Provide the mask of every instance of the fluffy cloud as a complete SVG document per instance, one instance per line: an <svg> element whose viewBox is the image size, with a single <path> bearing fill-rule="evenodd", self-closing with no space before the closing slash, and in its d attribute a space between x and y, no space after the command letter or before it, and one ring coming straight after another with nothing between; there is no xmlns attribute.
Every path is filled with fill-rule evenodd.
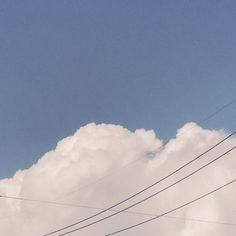
<svg viewBox="0 0 236 236"><path fill-rule="evenodd" d="M193 123L187 124L177 131L176 137L164 144L156 136L154 132L141 129L132 132L120 126L103 124L97 125L93 123L80 128L75 134L60 141L54 150L48 152L34 165L27 170L19 171L10 179L0 180L0 195L6 195L24 197L43 200L61 202L105 208L119 201L165 175L169 173L193 158L226 136L224 131L205 130ZM179 218L191 218L212 221L233 223L236 213L232 209L236 209L234 198L236 193L234 185L197 203L173 214L173 218L165 217L138 228L122 234L127 235L167 235L193 236L198 235L235 235L236 227L196 221L184 220ZM97 212L97 210L91 209L61 206L32 202L17 201L9 199L0 199L0 235L39 236L88 216ZM214 188L235 177L236 160L233 153L171 189L131 210L153 214L158 214L177 206ZM102 235L148 218L151 216L125 213L84 230L71 234L88 236L95 235ZM236 144L236 139L232 138L180 173L143 194L144 197L186 174L215 157Z"/></svg>

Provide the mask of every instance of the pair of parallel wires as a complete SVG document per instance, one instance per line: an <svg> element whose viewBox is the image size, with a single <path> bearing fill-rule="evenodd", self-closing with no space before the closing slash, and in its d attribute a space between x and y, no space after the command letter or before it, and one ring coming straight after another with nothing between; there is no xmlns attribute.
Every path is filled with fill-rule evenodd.
<svg viewBox="0 0 236 236"><path fill-rule="evenodd" d="M221 144L231 137L236 133L236 131L235 131L229 135L225 138L204 152L185 164L169 174L150 185L138 192L119 202L89 217L83 219L79 221L46 234L42 235L43 236L48 236L65 230L78 225L84 222L102 214L127 201L144 192L163 181L178 172L184 168L197 160L207 153ZM143 199L132 204L127 207L120 210L112 214L94 221L90 223L75 229L68 231L67 232L58 234L58 236L61 236L69 234L86 228L108 219L123 212L148 200L149 199L154 197L176 185L186 179L195 174L201 170L212 164L223 157L231 152L235 149L236 149L236 145L235 145L227 151L220 155L215 158L206 164L180 179L164 188L154 193ZM211 192L206 195L202 195L205 197L212 193L219 190L219 189ZM171 210L164 214L165 215L170 213L174 211L175 210ZM186 204L184 204L184 205L175 209L176 210L186 206ZM161 216L157 216L152 218L153 220L158 218ZM132 228L141 225L141 223L131 227ZM188 205L192 203L197 200L194 200L187 204ZM151 220L148 220L142 223L143 224L148 222ZM117 232L107 235L111 235L117 233L119 233ZM204 197L201 197L197 199L199 200ZM224 186L225 187L230 184L226 184L228 185L224 185ZM123 230L119 231L120 232L125 231ZM126 230L130 229L131 228L127 228Z"/></svg>
<svg viewBox="0 0 236 236"><path fill-rule="evenodd" d="M114 213L105 217L88 224L64 233L59 234L59 236L65 235L88 227L98 223L119 214L123 212L130 213L125 210L127 210L153 197L170 188L188 178L202 169L208 166L232 151L236 148L235 146L203 166L189 174L181 179L151 195L123 209L118 211L113 209L114 207L118 206L144 192L163 181L178 172L198 159L234 135L236 132L236 130L225 138L195 158L159 180L138 192L119 202L105 209L103 209L97 213L79 221L46 234L41 236L48 236L62 231L70 228L86 221L102 214L108 211L114 211ZM203 198L235 182L236 180L232 180L226 184L221 186L218 188L201 196L200 197L171 210L160 215L155 216L150 219L137 224L115 232L106 235L111 235L122 232L129 229L133 228L146 223L152 220L159 218L179 209ZM45 201L26 198L19 197L15 197L0 195L0 197L5 198L18 200L25 201L38 202L57 205L72 206L90 208L94 208L87 206L80 206L72 204L54 202L50 201ZM235 102L235 99L225 105L210 115L206 118L199 122L199 124L205 122ZM146 213L141 213L129 212L135 214L144 214ZM235 225L233 224L227 224L229 225ZM226 224L228 223L221 223Z"/></svg>

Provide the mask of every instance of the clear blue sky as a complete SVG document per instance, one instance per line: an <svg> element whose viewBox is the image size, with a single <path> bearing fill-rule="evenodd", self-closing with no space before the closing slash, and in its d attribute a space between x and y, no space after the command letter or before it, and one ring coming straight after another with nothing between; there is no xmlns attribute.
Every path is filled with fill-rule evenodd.
<svg viewBox="0 0 236 236"><path fill-rule="evenodd" d="M10 176L18 169L28 167L47 151L55 146L56 142L62 138L73 133L77 128L90 122L120 124L132 130L139 128L154 129L160 138L167 140L175 134L177 128L189 121L199 120L235 97L236 79L236 2L227 0L222 1L188 0L173 1L165 0L126 0L122 1L54 0L47 1L1 0L0 9L0 171L0 178ZM212 120L206 123L204 127L235 129L235 103Z"/></svg>

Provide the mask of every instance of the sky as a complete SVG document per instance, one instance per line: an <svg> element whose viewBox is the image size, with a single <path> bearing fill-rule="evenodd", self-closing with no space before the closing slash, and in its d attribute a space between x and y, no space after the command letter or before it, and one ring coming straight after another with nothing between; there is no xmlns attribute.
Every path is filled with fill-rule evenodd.
<svg viewBox="0 0 236 236"><path fill-rule="evenodd" d="M75 0L62 1L1 0L0 9L0 195L4 195L49 201L56 201L105 208L152 183L198 155L235 130L236 106L236 69L235 65L236 57L236 2L229 0L220 1L164 0L95 1ZM235 235L235 227L215 223L235 223L235 186L234 185L172 215L182 219L164 218L124 234L129 236L156 235L157 226L161 235L189 236L206 235ZM47 205L40 203L31 203L0 198L0 235L38 236L95 213L95 209L72 208ZM196 175L160 196L131 210L152 214L158 214L203 194L234 178L236 165L233 151L228 157ZM82 232L84 236L102 235L151 217L126 213ZM156 188L143 194L147 196L224 152L236 144L234 137L189 168ZM215 222L201 223L195 219Z"/></svg>
<svg viewBox="0 0 236 236"><path fill-rule="evenodd" d="M54 147L60 139L74 133L78 128L91 122L99 123L118 124L133 130L140 128L153 129L161 139L168 141L184 123L191 121L198 121L235 98L236 75L235 61L236 49L235 14L236 2L227 0L223 1L141 1L137 0L121 1L62 1L58 0L46 1L8 1L2 0L0 8L0 172L0 178L12 176L16 170L29 167L46 152ZM234 128L235 110L236 105L235 104L203 125L208 128L223 128L230 130Z"/></svg>

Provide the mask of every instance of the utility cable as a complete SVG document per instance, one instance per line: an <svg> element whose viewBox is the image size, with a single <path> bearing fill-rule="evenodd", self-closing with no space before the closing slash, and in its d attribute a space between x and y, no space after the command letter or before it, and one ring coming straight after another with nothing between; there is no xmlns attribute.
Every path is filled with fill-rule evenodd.
<svg viewBox="0 0 236 236"><path fill-rule="evenodd" d="M185 164L169 174L157 181L138 192L123 200L97 213L79 221L51 232L43 235L41 236L47 236L56 233L74 226L93 218L101 214L106 212L115 207L129 200L142 193L156 185L169 177L173 175L185 167L189 165L210 151L228 139L236 133L236 131L235 131L222 140L214 145L210 148L204 152ZM81 227L75 230L79 230L81 229L97 223L111 217L120 213L123 211L127 210L127 208L124 209L109 216L103 218ZM236 146L219 157L218 158L218 159L224 155L236 148ZM180 180L176 182L174 183L176 184L181 181ZM134 206L134 204L130 207L128 207L128 209L132 207ZM168 186L169 189L172 186ZM138 202L136 205L142 202ZM198 170L198 171L203 168L203 167ZM164 188L163 190L160 191L164 191ZM208 165L212 163L207 164Z"/></svg>
<svg viewBox="0 0 236 236"><path fill-rule="evenodd" d="M61 206L72 207L96 210L103 210L106 208L92 206L82 205L75 204L69 203L56 202L40 200L26 198L16 197L4 195L0 195L0 198L8 199L12 200L27 201L27 202L40 203L54 205ZM163 216L168 219L172 219L185 221L190 221L204 223L221 225L230 226L236 226L236 223L230 223L218 221L210 220L206 220L189 217L185 218L187 217L169 216ZM139 215L142 216L157 216L157 214L148 213L144 212L134 211L124 211L125 214ZM116 212L119 210L111 209L110 212ZM0 220L2 219L4 218L0 218Z"/></svg>
<svg viewBox="0 0 236 236"><path fill-rule="evenodd" d="M201 196L190 201L186 203L168 211L161 214L152 218L141 222L133 225L111 233L105 235L105 236L109 236L123 232L139 226L147 223L151 221L155 220L168 214L178 210L189 205L202 199L224 188L236 182L236 179L233 179L233 180L226 183L227 184L222 185L219 187L205 194L201 195ZM60 235L65 235L63 234L62 234Z"/></svg>
<svg viewBox="0 0 236 236"><path fill-rule="evenodd" d="M29 198L19 197L4 195L0 195L0 198L15 200L31 202L47 204L53 205L64 206L70 207L87 208L92 208L92 207L84 205L80 205L69 203L58 202L52 201L43 200L33 199Z"/></svg>
<svg viewBox="0 0 236 236"><path fill-rule="evenodd" d="M130 162L118 169L103 176L92 182L82 186L71 192L66 194L66 196L82 190L83 189L91 186L100 182L106 178L114 174L114 172L118 172L131 165L132 164L133 164L144 159L145 157L146 156L139 158L138 158ZM211 119L219 113L226 109L226 108L230 106L234 103L236 102L236 98L230 101L217 109L204 118L196 122L196 123L200 125L200 124L204 123L209 120Z"/></svg>
<svg viewBox="0 0 236 236"><path fill-rule="evenodd" d="M131 165L135 164L135 163L140 161L144 159L145 157L141 156L143 157L140 157L126 164L118 169L113 170L115 171L110 171L110 172L95 180L72 191L66 194L59 197L60 198L64 196L67 196L80 191L83 189L87 188L96 184L102 181L106 178L115 174L115 172L117 173Z"/></svg>
<svg viewBox="0 0 236 236"><path fill-rule="evenodd" d="M220 107L216 110L210 114L205 118L204 118L198 122L196 123L201 124L209 120L222 111L231 105L236 102L236 98L232 100Z"/></svg>
<svg viewBox="0 0 236 236"><path fill-rule="evenodd" d="M186 179L203 169L211 164L215 162L224 156L232 151L236 148L236 146L234 146L234 147L230 149L216 158L199 168L187 175L175 182L162 189L147 197L129 206L114 213L98 220L94 221L90 223L80 227L64 233L57 235L60 236L61 236L69 234L73 232L78 231L93 225L99 223L123 212L135 206L140 204L157 195L172 187Z"/></svg>

